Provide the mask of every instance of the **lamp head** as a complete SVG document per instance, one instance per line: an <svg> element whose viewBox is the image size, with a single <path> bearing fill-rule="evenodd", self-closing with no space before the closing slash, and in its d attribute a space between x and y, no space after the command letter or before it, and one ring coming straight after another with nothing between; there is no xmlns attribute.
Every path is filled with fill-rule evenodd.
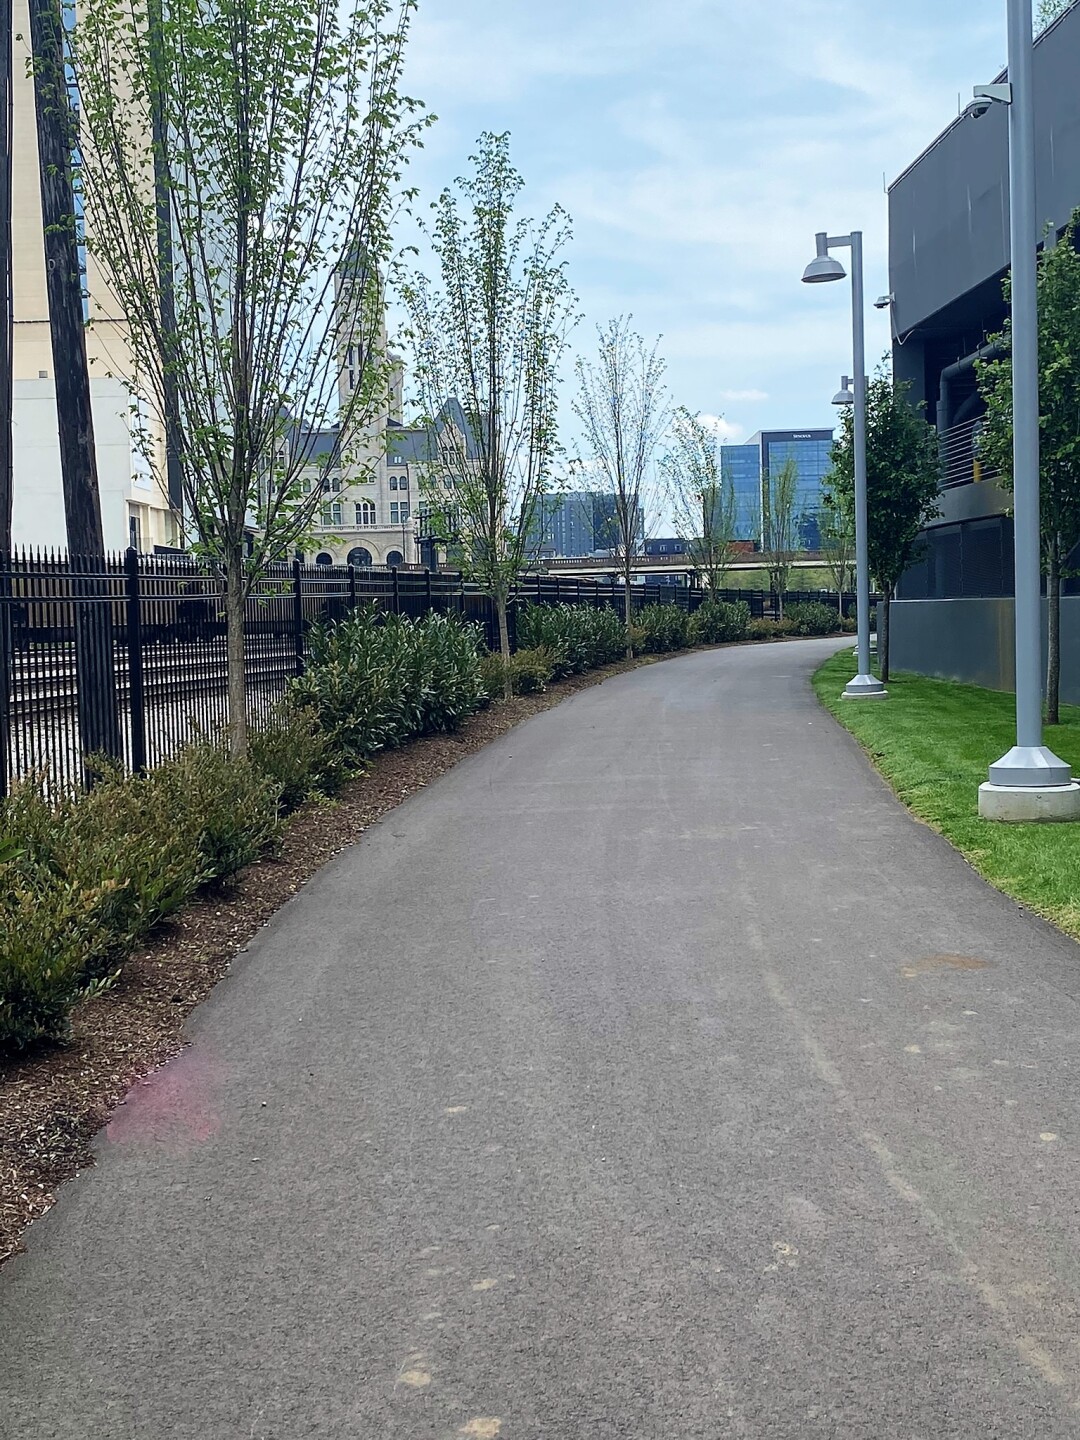
<svg viewBox="0 0 1080 1440"><path fill-rule="evenodd" d="M846 272L841 263L829 254L827 232L819 232L816 237L817 254L806 268L802 278L804 283L821 283L845 279Z"/></svg>
<svg viewBox="0 0 1080 1440"><path fill-rule="evenodd" d="M845 375L842 379L840 391L833 397L832 404L839 407L854 405L855 401L855 396L852 387L852 380Z"/></svg>

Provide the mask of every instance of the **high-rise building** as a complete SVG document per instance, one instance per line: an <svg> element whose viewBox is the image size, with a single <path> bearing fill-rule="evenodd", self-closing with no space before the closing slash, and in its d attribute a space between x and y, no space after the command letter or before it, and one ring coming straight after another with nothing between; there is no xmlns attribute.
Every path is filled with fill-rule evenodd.
<svg viewBox="0 0 1080 1440"><path fill-rule="evenodd" d="M618 539L615 494L586 491L556 493L542 498L533 527L534 541L530 548L536 554L547 554L565 558L578 558L615 549ZM637 539L639 547L644 541L644 517L639 508Z"/></svg>
<svg viewBox="0 0 1080 1440"><path fill-rule="evenodd" d="M815 550L820 548L820 515L823 480L830 470L833 430L760 431L743 445L721 447L721 475L734 487L736 516L736 539L762 545L763 513L770 483L789 459L797 466L796 509L800 549Z"/></svg>
<svg viewBox="0 0 1080 1440"><path fill-rule="evenodd" d="M762 463L760 445L749 444L721 446L721 472L723 484L732 486L735 502L735 539L760 546L762 530L761 487Z"/></svg>
<svg viewBox="0 0 1080 1440"><path fill-rule="evenodd" d="M790 459L797 467L796 510L800 548L813 551L820 549L820 515L822 500L823 482L831 467L831 451L834 439L833 430L762 431L749 442L760 444L763 497L768 498L769 484Z"/></svg>

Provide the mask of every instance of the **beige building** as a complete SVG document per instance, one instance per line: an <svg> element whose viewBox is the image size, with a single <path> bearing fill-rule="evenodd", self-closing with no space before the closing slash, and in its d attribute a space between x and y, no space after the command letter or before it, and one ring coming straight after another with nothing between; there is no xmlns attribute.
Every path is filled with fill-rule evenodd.
<svg viewBox="0 0 1080 1440"><path fill-rule="evenodd" d="M52 356L47 303L32 79L27 74L29 22L27 0L15 0L13 87L13 207L14 396L13 401L14 480L13 541L18 546L63 546L66 542ZM171 506L161 478L165 474L163 426L140 388L130 356L124 320L93 257L86 258L87 343L105 548L116 551L132 544L143 551L180 544L179 516ZM146 436L147 455L139 436Z"/></svg>

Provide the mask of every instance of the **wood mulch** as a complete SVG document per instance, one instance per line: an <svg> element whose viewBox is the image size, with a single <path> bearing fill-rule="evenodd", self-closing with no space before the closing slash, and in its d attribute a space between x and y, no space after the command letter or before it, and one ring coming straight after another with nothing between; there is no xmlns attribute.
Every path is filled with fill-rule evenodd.
<svg viewBox="0 0 1080 1440"><path fill-rule="evenodd" d="M18 1250L23 1229L53 1204L58 1186L92 1161L91 1141L137 1078L159 1066L183 1047L185 1019L224 974L234 956L288 899L321 867L410 794L442 775L459 761L523 721L579 691L657 657L646 657L561 681L542 695L516 698L474 715L456 735L423 738L377 758L366 775L346 786L333 801L308 804L291 818L279 853L245 869L226 890L194 900L144 948L127 959L117 984L103 995L80 1004L73 1013L70 1038L65 1044L0 1067L0 1264Z"/></svg>

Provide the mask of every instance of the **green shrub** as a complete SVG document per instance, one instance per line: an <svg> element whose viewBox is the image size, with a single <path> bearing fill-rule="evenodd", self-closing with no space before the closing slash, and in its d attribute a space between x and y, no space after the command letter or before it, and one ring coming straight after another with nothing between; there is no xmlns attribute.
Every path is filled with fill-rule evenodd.
<svg viewBox="0 0 1080 1440"><path fill-rule="evenodd" d="M625 627L617 612L609 606L563 605L530 605L522 608L517 614L517 643L521 650L546 649L551 653L554 678L580 673L614 662L624 655L626 647Z"/></svg>
<svg viewBox="0 0 1080 1440"><path fill-rule="evenodd" d="M746 637L752 640L764 640L780 638L789 636L793 633L793 629L789 621L763 618L750 620Z"/></svg>
<svg viewBox="0 0 1080 1440"><path fill-rule="evenodd" d="M689 616L676 604L654 604L643 607L635 616L635 627L644 632L643 648L650 653L667 653L685 648L688 642Z"/></svg>
<svg viewBox="0 0 1080 1440"><path fill-rule="evenodd" d="M275 846L282 832L279 814L280 788L274 780L258 771L249 759L233 760L222 745L208 741L186 747L147 778L146 784L161 791L169 813L194 841L204 880L225 880Z"/></svg>
<svg viewBox="0 0 1080 1440"><path fill-rule="evenodd" d="M83 990L85 952L93 919L88 918L103 897L55 882L33 887L24 877L7 875L0 867L0 1058L10 1058L42 1042L63 1038L67 1030L70 1012Z"/></svg>
<svg viewBox="0 0 1080 1440"><path fill-rule="evenodd" d="M310 734L310 722L293 715L262 751L262 760L279 775L266 774L253 760L231 761L222 746L206 742L187 747L148 776L127 776L110 762L95 763L97 782L90 792L50 797L41 778L19 784L0 806L0 1056L17 1054L39 1042L63 1037L69 1012L82 994L98 993L128 953L207 882L225 878L272 847L280 833L279 810L286 787L311 771L317 749L308 744L294 771L287 768L288 736L298 743Z"/></svg>
<svg viewBox="0 0 1080 1440"><path fill-rule="evenodd" d="M841 622L841 629L844 634L853 634L857 632L857 621L855 617L844 616Z"/></svg>
<svg viewBox="0 0 1080 1440"><path fill-rule="evenodd" d="M840 619L838 609L820 602L807 602L805 603L792 603L785 608L785 619L793 628L793 633L802 636L826 636L837 632L840 627Z"/></svg>
<svg viewBox="0 0 1080 1440"><path fill-rule="evenodd" d="M482 657L482 667L486 692L491 700L502 699L506 692L506 676L509 671L511 695L522 695L543 693L552 679L554 672L554 660L551 651L543 646L528 650L520 650L511 655L509 665L504 662L501 654L495 653Z"/></svg>
<svg viewBox="0 0 1080 1440"><path fill-rule="evenodd" d="M121 956L184 903L206 876L197 843L182 814L177 814L154 777L126 777L114 763L99 763L95 766L99 777L92 791L49 801L40 779L18 784L3 808L3 827L21 846L21 856L8 868L30 892L49 896L55 889L77 898L87 923L82 969L88 978L105 974Z"/></svg>
<svg viewBox="0 0 1080 1440"><path fill-rule="evenodd" d="M419 734L454 730L484 703L487 694L479 647L480 631L454 617L432 614L418 621L402 616L381 616L371 607L362 607L337 625L319 627L312 633L310 662L304 675L293 682L290 697L295 705L312 709L337 754L355 768L371 756Z"/></svg>
<svg viewBox="0 0 1080 1440"><path fill-rule="evenodd" d="M689 637L691 644L713 644L738 641L746 638L751 619L750 608L745 601L730 602L707 599L690 618Z"/></svg>
<svg viewBox="0 0 1080 1440"><path fill-rule="evenodd" d="M544 647L537 647L529 650L519 650L511 657L510 668L513 693L519 695L543 693L554 676L554 659L551 651Z"/></svg>
<svg viewBox="0 0 1080 1440"><path fill-rule="evenodd" d="M257 771L273 781L279 793L279 810L284 815L292 812L313 795L334 793L348 776L348 767L335 749L328 734L323 730L314 709L297 705L288 698L275 708L267 724L251 731L249 745L250 759Z"/></svg>

